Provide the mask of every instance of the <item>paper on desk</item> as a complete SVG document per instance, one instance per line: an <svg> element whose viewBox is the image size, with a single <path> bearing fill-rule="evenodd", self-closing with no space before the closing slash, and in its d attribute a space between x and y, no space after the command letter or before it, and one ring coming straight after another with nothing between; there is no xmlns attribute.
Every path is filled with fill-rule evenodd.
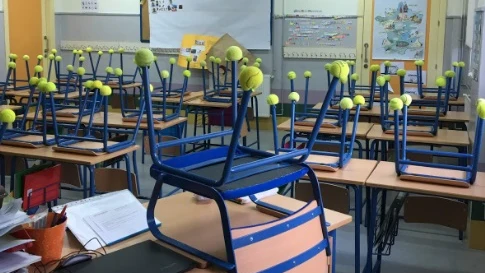
<svg viewBox="0 0 485 273"><path fill-rule="evenodd" d="M15 271L29 266L40 261L41 261L41 257L22 252L18 252L10 253L0 252L0 273L6 273Z"/></svg>
<svg viewBox="0 0 485 273"><path fill-rule="evenodd" d="M27 214L21 211L17 211L17 213L12 217L7 218L9 219L4 219L0 218L0 236L2 236L6 234L16 227L30 222L30 219L27 215Z"/></svg>
<svg viewBox="0 0 485 273"><path fill-rule="evenodd" d="M270 190L258 193L254 195L258 201L259 200L270 196L276 195L277 194L279 189L277 188L275 188ZM245 204L251 202L251 200L249 196L245 196L247 197L242 197L237 200L243 204Z"/></svg>
<svg viewBox="0 0 485 273"><path fill-rule="evenodd" d="M9 235L4 236L0 237L0 252L4 252L5 251L21 245L29 243L35 241L32 239L17 239Z"/></svg>

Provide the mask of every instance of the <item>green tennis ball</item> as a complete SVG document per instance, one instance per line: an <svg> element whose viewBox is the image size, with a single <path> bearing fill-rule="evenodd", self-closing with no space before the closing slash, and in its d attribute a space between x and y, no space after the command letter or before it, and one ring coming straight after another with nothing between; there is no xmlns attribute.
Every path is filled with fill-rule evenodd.
<svg viewBox="0 0 485 273"><path fill-rule="evenodd" d="M242 65L240 68L240 71L242 71L246 68L248 67L246 65Z"/></svg>
<svg viewBox="0 0 485 273"><path fill-rule="evenodd" d="M114 71L112 67L107 67L105 70L106 73L109 74L114 74Z"/></svg>
<svg viewBox="0 0 485 273"><path fill-rule="evenodd" d="M353 106L353 102L351 98L346 97L344 98L340 101L340 107L344 110L348 110L352 109L354 105Z"/></svg>
<svg viewBox="0 0 485 273"><path fill-rule="evenodd" d="M485 99L481 98L479 98L476 103L477 106L479 103L485 103Z"/></svg>
<svg viewBox="0 0 485 273"><path fill-rule="evenodd" d="M29 84L32 86L37 86L37 85L39 82L39 78L37 77L31 77L29 80Z"/></svg>
<svg viewBox="0 0 485 273"><path fill-rule="evenodd" d="M390 67L392 65L391 61L384 61L384 65L387 67Z"/></svg>
<svg viewBox="0 0 485 273"><path fill-rule="evenodd" d="M200 64L201 67L204 68L206 67L206 62L205 61L201 61Z"/></svg>
<svg viewBox="0 0 485 273"><path fill-rule="evenodd" d="M99 80L95 80L93 83L93 89L100 89L103 85L103 83Z"/></svg>
<svg viewBox="0 0 485 273"><path fill-rule="evenodd" d="M44 81L39 80L39 82L37 86L37 89L42 92L44 92L47 85L47 81L46 80Z"/></svg>
<svg viewBox="0 0 485 273"><path fill-rule="evenodd" d="M67 71L71 71L71 73L74 69L75 68L71 65L67 65L66 67Z"/></svg>
<svg viewBox="0 0 485 273"><path fill-rule="evenodd" d="M226 51L225 55L226 57L229 61L238 61L242 59L243 57L243 53L241 49L237 46L230 46Z"/></svg>
<svg viewBox="0 0 485 273"><path fill-rule="evenodd" d="M256 58L255 62L256 62L261 64L262 63L262 59L260 58Z"/></svg>
<svg viewBox="0 0 485 273"><path fill-rule="evenodd" d="M85 49L87 53L90 53L94 50L90 47L88 47Z"/></svg>
<svg viewBox="0 0 485 273"><path fill-rule="evenodd" d="M380 86L384 86L386 83L386 79L382 76L378 76L376 79L376 83Z"/></svg>
<svg viewBox="0 0 485 273"><path fill-rule="evenodd" d="M210 56L209 59L209 61L214 62L215 62L215 58L216 59L214 56Z"/></svg>
<svg viewBox="0 0 485 273"><path fill-rule="evenodd" d="M416 62L415 60L415 65L418 66L423 66L424 64L424 60L417 60Z"/></svg>
<svg viewBox="0 0 485 273"><path fill-rule="evenodd" d="M27 61L30 60L30 56L28 55L24 55L23 58L23 60Z"/></svg>
<svg viewBox="0 0 485 273"><path fill-rule="evenodd" d="M311 78L312 76L312 72L310 71L305 71L304 73L304 77L307 78Z"/></svg>
<svg viewBox="0 0 485 273"><path fill-rule="evenodd" d="M56 56L55 59L55 61L59 62L62 61L62 57L60 56Z"/></svg>
<svg viewBox="0 0 485 273"><path fill-rule="evenodd" d="M80 76L83 76L84 75L86 71L85 72L85 68L81 67L80 66L77 70L77 74Z"/></svg>
<svg viewBox="0 0 485 273"><path fill-rule="evenodd" d="M12 69L16 69L16 63L12 62L9 62L8 65L9 68Z"/></svg>
<svg viewBox="0 0 485 273"><path fill-rule="evenodd" d="M15 54L11 53L10 55L9 53L9 58L13 60L15 60L19 57Z"/></svg>
<svg viewBox="0 0 485 273"><path fill-rule="evenodd" d="M49 92L53 92L57 91L57 87L55 83L51 82L47 82L47 83L44 88L44 92L48 93Z"/></svg>
<svg viewBox="0 0 485 273"><path fill-rule="evenodd" d="M176 63L176 59L172 57L172 58L169 59L169 63L171 64L175 64Z"/></svg>
<svg viewBox="0 0 485 273"><path fill-rule="evenodd" d="M279 103L279 97L275 94L270 94L267 98L267 103L270 105L275 105Z"/></svg>
<svg viewBox="0 0 485 273"><path fill-rule="evenodd" d="M83 54L83 50L78 50L77 53L78 55L82 55Z"/></svg>
<svg viewBox="0 0 485 273"><path fill-rule="evenodd" d="M459 65L459 63L455 61L455 62L452 63L453 68L454 67L458 67Z"/></svg>
<svg viewBox="0 0 485 273"><path fill-rule="evenodd" d="M38 55L37 58L39 60L43 60L44 57L42 55Z"/></svg>
<svg viewBox="0 0 485 273"><path fill-rule="evenodd" d="M98 55L101 55L99 56L103 55L103 51L98 51Z"/></svg>
<svg viewBox="0 0 485 273"><path fill-rule="evenodd" d="M296 73L293 71L289 71L287 75L288 79L293 80L297 77Z"/></svg>
<svg viewBox="0 0 485 273"><path fill-rule="evenodd" d="M114 70L114 74L119 77L120 76L124 75L123 74L123 72L121 68L117 68L115 69Z"/></svg>
<svg viewBox="0 0 485 273"><path fill-rule="evenodd" d="M252 65L255 67L260 68L260 63L256 62Z"/></svg>
<svg viewBox="0 0 485 273"><path fill-rule="evenodd" d="M349 63L350 66L354 66L356 63L356 62L351 60Z"/></svg>
<svg viewBox="0 0 485 273"><path fill-rule="evenodd" d="M190 70L186 70L183 72L183 76L189 78L191 77L191 74Z"/></svg>
<svg viewBox="0 0 485 273"><path fill-rule="evenodd" d="M78 50L77 52L77 49L75 49L71 52L74 54L77 54Z"/></svg>
<svg viewBox="0 0 485 273"><path fill-rule="evenodd" d="M219 58L215 58L215 63L217 64L221 64L222 60Z"/></svg>
<svg viewBox="0 0 485 273"><path fill-rule="evenodd" d="M394 98L390 100L389 105L390 109L394 111L397 110L401 110L403 107L403 101L399 98Z"/></svg>
<svg viewBox="0 0 485 273"><path fill-rule="evenodd" d="M151 83L149 86L150 92L153 92L154 88L154 87Z"/></svg>
<svg viewBox="0 0 485 273"><path fill-rule="evenodd" d="M103 85L103 87L102 85L100 89L99 87L99 92L101 96L110 96L112 94L112 90L110 86L106 85Z"/></svg>
<svg viewBox="0 0 485 273"><path fill-rule="evenodd" d="M485 102L482 102L478 103L476 111L477 111L477 114L481 119L485 119Z"/></svg>
<svg viewBox="0 0 485 273"><path fill-rule="evenodd" d="M57 52L57 49L53 49L52 48L51 53L56 54L57 54L58 50Z"/></svg>
<svg viewBox="0 0 485 273"><path fill-rule="evenodd" d="M186 59L187 62L192 62L193 61L193 57L191 56L187 56Z"/></svg>
<svg viewBox="0 0 485 273"><path fill-rule="evenodd" d="M0 122L5 123L12 123L15 121L16 117L15 113L13 110L9 109L5 109L1 111L0 112Z"/></svg>
<svg viewBox="0 0 485 273"><path fill-rule="evenodd" d="M165 70L163 70L162 72L161 70L161 75L162 79L170 78L169 77L170 75L169 71Z"/></svg>
<svg viewBox="0 0 485 273"><path fill-rule="evenodd" d="M466 62L459 62L459 67L464 68L466 64L464 63Z"/></svg>
<svg viewBox="0 0 485 273"><path fill-rule="evenodd" d="M361 106L365 104L366 103L365 98L361 95L356 95L353 99L353 103L356 105L361 105Z"/></svg>
<svg viewBox="0 0 485 273"><path fill-rule="evenodd" d="M113 54L115 52L114 49L109 49L108 52L109 54Z"/></svg>
<svg viewBox="0 0 485 273"><path fill-rule="evenodd" d="M375 65L371 65L370 69L372 72L376 72L380 70L380 66L377 64L373 64Z"/></svg>
<svg viewBox="0 0 485 273"><path fill-rule="evenodd" d="M411 105L412 101L412 97L408 94L404 94L399 98L403 101L404 105L409 106Z"/></svg>
<svg viewBox="0 0 485 273"><path fill-rule="evenodd" d="M121 47L118 49L118 53L123 54L125 51L125 49Z"/></svg>
<svg viewBox="0 0 485 273"><path fill-rule="evenodd" d="M42 77L40 78L39 79L39 83L43 82L47 82L47 78L43 77Z"/></svg>
<svg viewBox="0 0 485 273"><path fill-rule="evenodd" d="M89 80L84 83L84 87L87 89L93 89L94 82L91 80Z"/></svg>
<svg viewBox="0 0 485 273"><path fill-rule="evenodd" d="M50 59L48 60L54 60L55 59L55 55L53 54L49 54L48 58Z"/></svg>
<svg viewBox="0 0 485 273"><path fill-rule="evenodd" d="M386 81L386 82L390 82L391 78L391 76L389 75L385 75L383 76Z"/></svg>
<svg viewBox="0 0 485 273"><path fill-rule="evenodd" d="M403 69L399 69L397 72L397 75L401 77L404 77L407 73L407 71Z"/></svg>
<svg viewBox="0 0 485 273"><path fill-rule="evenodd" d="M250 66L245 69L239 74L239 81L243 90L244 91L248 91L252 90L253 91L261 85L263 81L263 75L262 71L258 68L254 66Z"/></svg>
<svg viewBox="0 0 485 273"><path fill-rule="evenodd" d="M242 61L243 63L243 64L247 65L247 64L249 61L250 60L246 57L244 57Z"/></svg>
<svg viewBox="0 0 485 273"><path fill-rule="evenodd" d="M150 66L153 61L154 57L152 51L146 48L141 48L143 49L138 50L135 55L135 60L136 64L140 67L145 67Z"/></svg>
<svg viewBox="0 0 485 273"><path fill-rule="evenodd" d="M449 71L446 71L444 75L446 76L444 77L451 78L455 77L455 72L451 70L447 70Z"/></svg>
<svg viewBox="0 0 485 273"><path fill-rule="evenodd" d="M339 78L339 79L342 83L346 83L348 80L348 76L350 72L350 69L347 63L343 61L335 61L332 63L332 67L330 69L330 73L335 77Z"/></svg>
<svg viewBox="0 0 485 273"><path fill-rule="evenodd" d="M437 78L436 81L436 85L439 87L445 87L446 85L446 79L443 77L441 76Z"/></svg>
<svg viewBox="0 0 485 273"><path fill-rule="evenodd" d="M86 61L85 60L85 58L86 57L83 56L79 57L79 61L82 62Z"/></svg>
<svg viewBox="0 0 485 273"><path fill-rule="evenodd" d="M289 100L292 101L298 102L300 99L300 95L296 92L291 92L288 97Z"/></svg>
<svg viewBox="0 0 485 273"><path fill-rule="evenodd" d="M360 77L357 73L355 73L351 75L351 79L355 81L357 81L361 78Z"/></svg>
<svg viewBox="0 0 485 273"><path fill-rule="evenodd" d="M36 73L40 73L43 72L43 67L39 65L36 65L34 68L34 72Z"/></svg>
<svg viewBox="0 0 485 273"><path fill-rule="evenodd" d="M157 61L158 60L158 56L154 55L154 61Z"/></svg>
<svg viewBox="0 0 485 273"><path fill-rule="evenodd" d="M332 65L331 63L327 63L327 65L326 63L324 67L325 69L325 70L329 71L331 69Z"/></svg>

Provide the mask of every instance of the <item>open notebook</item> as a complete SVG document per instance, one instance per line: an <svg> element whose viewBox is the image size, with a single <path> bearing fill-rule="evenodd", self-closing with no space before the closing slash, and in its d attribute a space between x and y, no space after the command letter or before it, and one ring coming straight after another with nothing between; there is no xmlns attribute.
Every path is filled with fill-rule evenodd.
<svg viewBox="0 0 485 273"><path fill-rule="evenodd" d="M129 190L122 190L68 203L66 211L67 221L67 226L82 245L89 250L96 250L103 246L108 246L147 231L148 229L146 214L146 209ZM53 211L58 213L62 211L64 205L53 207ZM157 221L158 225L161 222Z"/></svg>

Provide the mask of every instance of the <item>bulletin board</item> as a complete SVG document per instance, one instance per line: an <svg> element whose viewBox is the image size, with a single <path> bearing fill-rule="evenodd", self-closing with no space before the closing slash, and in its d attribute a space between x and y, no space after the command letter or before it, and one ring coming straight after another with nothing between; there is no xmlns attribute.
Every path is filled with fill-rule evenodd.
<svg viewBox="0 0 485 273"><path fill-rule="evenodd" d="M150 34L149 13L148 8L149 4L148 1L144 0L145 1L140 2L140 34L140 38L141 42L143 42L148 43L150 39Z"/></svg>

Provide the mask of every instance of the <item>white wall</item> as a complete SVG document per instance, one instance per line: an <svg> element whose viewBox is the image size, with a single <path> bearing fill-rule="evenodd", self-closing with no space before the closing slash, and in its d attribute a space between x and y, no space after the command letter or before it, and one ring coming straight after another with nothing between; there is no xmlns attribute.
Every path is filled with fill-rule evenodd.
<svg viewBox="0 0 485 273"><path fill-rule="evenodd" d="M464 0L448 0L447 7L447 16L462 16L464 12L463 11Z"/></svg>
<svg viewBox="0 0 485 273"><path fill-rule="evenodd" d="M98 13L113 14L139 14L140 6L140 0L98 0ZM55 0L55 13L82 13L81 6L81 0Z"/></svg>

